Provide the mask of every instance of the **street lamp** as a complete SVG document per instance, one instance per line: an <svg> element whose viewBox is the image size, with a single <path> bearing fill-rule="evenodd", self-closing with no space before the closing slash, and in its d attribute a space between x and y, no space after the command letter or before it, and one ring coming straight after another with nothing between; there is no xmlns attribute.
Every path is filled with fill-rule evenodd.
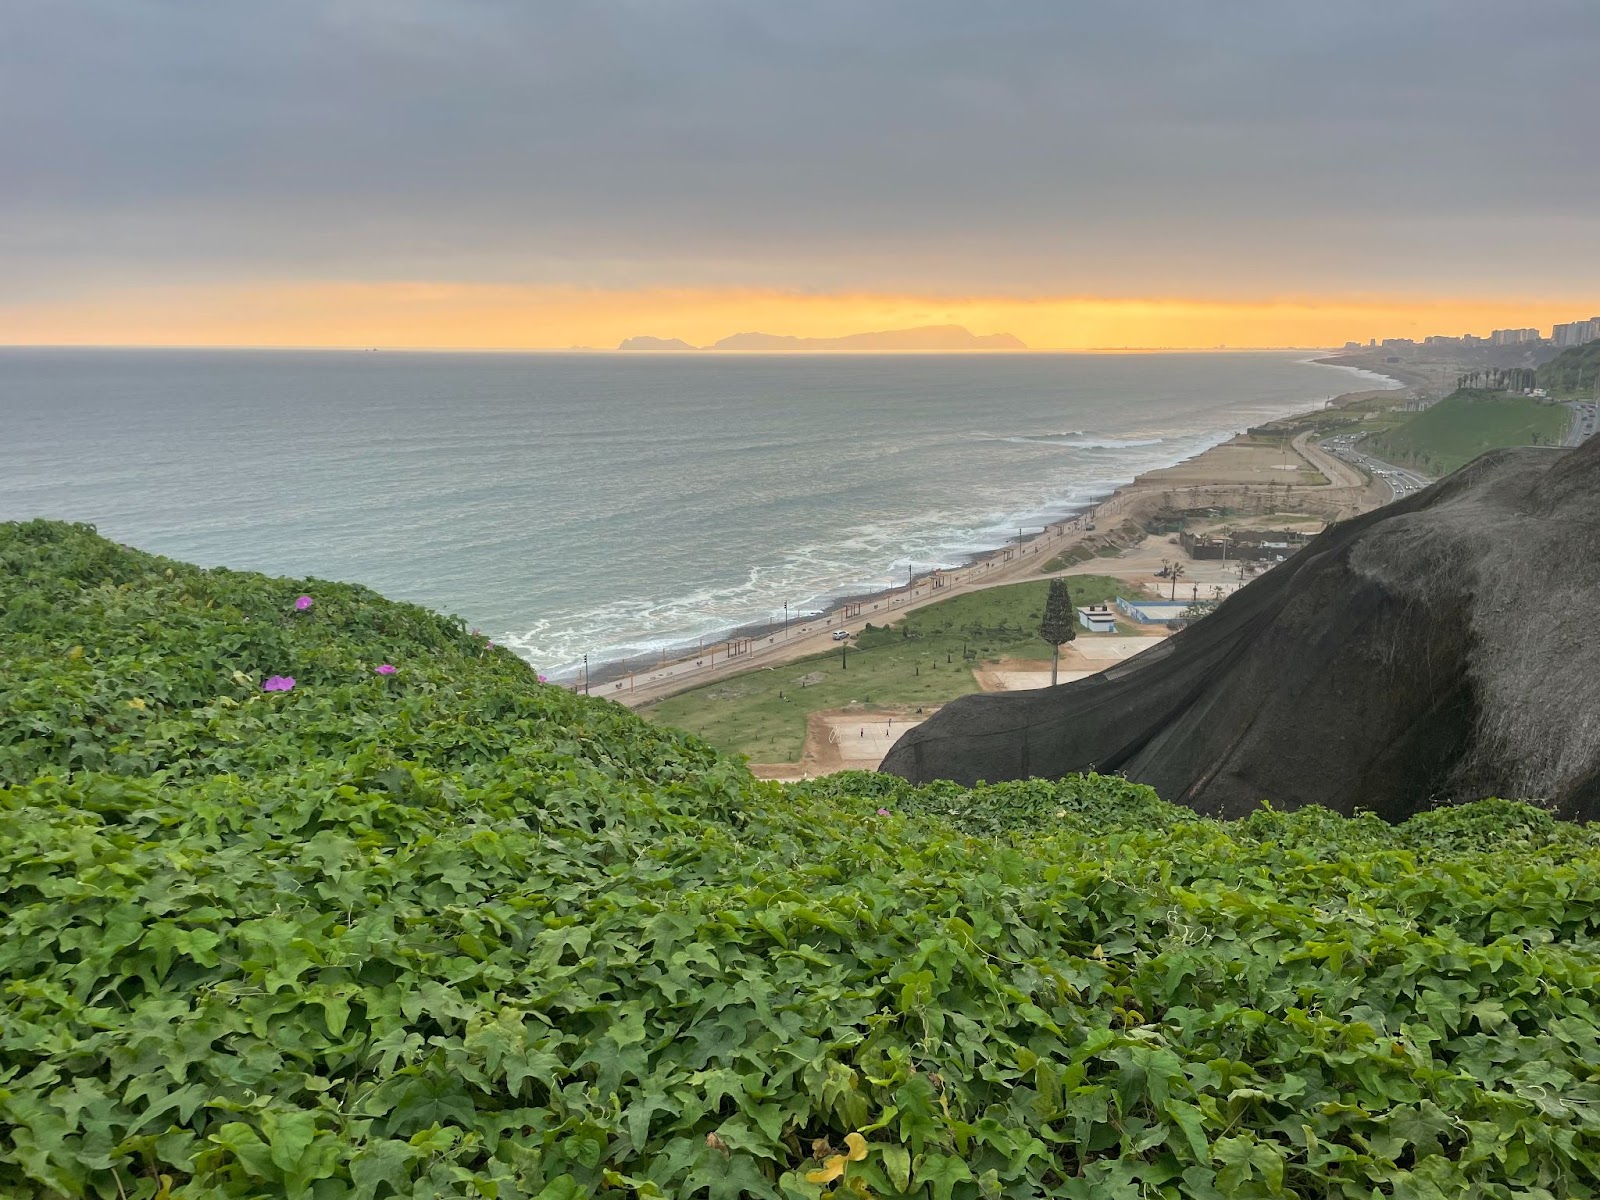
<svg viewBox="0 0 1600 1200"><path fill-rule="evenodd" d="M785 638L787 641L788 633L788 627L789 623L788 614L788 606L786 601L783 605L784 613L784 632Z"/></svg>
<svg viewBox="0 0 1600 1200"><path fill-rule="evenodd" d="M589 695L589 678L588 657L586 653L583 656L584 694Z"/></svg>

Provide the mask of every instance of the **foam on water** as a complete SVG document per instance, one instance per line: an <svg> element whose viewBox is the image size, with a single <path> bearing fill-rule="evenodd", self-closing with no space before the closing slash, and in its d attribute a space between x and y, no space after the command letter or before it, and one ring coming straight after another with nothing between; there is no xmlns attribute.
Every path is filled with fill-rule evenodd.
<svg viewBox="0 0 1600 1200"><path fill-rule="evenodd" d="M1143 471L1176 463L1242 429L1349 389L1352 375L1293 354L965 355L631 358L623 356L0 350L0 519L45 516L96 523L109 537L204 564L351 580L463 616L548 671L679 647L748 624L808 612L843 594L904 583L907 570L947 566L1081 509Z"/></svg>

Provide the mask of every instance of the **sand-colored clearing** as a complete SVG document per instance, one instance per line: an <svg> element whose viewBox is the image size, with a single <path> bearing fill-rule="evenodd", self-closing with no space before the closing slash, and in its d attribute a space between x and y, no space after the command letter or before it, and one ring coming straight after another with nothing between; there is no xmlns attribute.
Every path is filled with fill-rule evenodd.
<svg viewBox="0 0 1600 1200"><path fill-rule="evenodd" d="M807 736L799 762L774 764L751 764L750 769L758 778L792 780L814 777L847 770L876 770L898 737L938 710L934 705L920 714L886 710L870 711L855 708L811 713L807 719Z"/></svg>

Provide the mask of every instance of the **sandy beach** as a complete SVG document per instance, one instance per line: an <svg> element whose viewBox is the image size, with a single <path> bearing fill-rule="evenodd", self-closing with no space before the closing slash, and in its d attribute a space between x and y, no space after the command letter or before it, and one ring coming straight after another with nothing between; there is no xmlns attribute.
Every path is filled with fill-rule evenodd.
<svg viewBox="0 0 1600 1200"><path fill-rule="evenodd" d="M1085 512L974 558L953 569L916 575L903 587L842 598L823 613L792 617L786 629L782 622L745 627L688 653L646 665L617 663L593 666L587 691L635 708L703 684L830 650L837 630L858 633L867 623L881 625L907 612L958 595L1055 573L1044 568L1075 549L1087 561L1100 554L1118 553L1144 539L1143 522L1158 512L1218 508L1247 513L1296 513L1328 523L1357 515L1381 504L1388 495L1353 467L1319 450L1310 431L1283 429L1324 408L1356 407L1380 397L1396 398L1398 392L1364 390L1343 394L1329 403L1269 424L1208 449L1176 465L1142 474ZM575 690L586 690L582 677L561 681ZM1138 572L1146 565L1129 562L1118 565Z"/></svg>

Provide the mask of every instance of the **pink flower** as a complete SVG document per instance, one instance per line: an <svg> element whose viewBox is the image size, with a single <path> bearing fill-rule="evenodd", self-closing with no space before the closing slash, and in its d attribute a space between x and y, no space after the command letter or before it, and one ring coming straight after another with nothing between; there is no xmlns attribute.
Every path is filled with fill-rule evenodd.
<svg viewBox="0 0 1600 1200"><path fill-rule="evenodd" d="M881 816L889 816L893 814L886 808L881 807L877 809L877 814Z"/></svg>
<svg viewBox="0 0 1600 1200"><path fill-rule="evenodd" d="M543 683L547 683L548 681L547 677L543 674L538 674L537 677L538 682Z"/></svg>
<svg viewBox="0 0 1600 1200"><path fill-rule="evenodd" d="M295 678L288 676L273 675L267 678L262 684L262 690L270 692L279 691L291 691L295 686Z"/></svg>
<svg viewBox="0 0 1600 1200"><path fill-rule="evenodd" d="M486 641L486 649L495 649L495 643L491 640Z"/></svg>
<svg viewBox="0 0 1600 1200"><path fill-rule="evenodd" d="M294 606L297 611L303 612L310 609L313 604L312 598L308 595L301 595L294 601Z"/></svg>
<svg viewBox="0 0 1600 1200"><path fill-rule="evenodd" d="M394 665L387 663L379 664L375 669L376 673L383 675L392 675L398 670Z"/></svg>

